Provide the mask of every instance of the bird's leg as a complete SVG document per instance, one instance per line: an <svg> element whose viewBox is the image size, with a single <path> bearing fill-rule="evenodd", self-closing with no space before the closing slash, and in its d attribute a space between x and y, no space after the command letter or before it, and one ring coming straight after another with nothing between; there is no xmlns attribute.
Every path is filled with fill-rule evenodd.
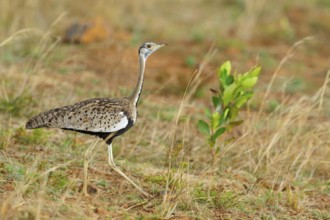
<svg viewBox="0 0 330 220"><path fill-rule="evenodd" d="M147 197L150 197L150 195L146 192L139 186L133 181L122 172L116 165L113 158L112 145L112 143L111 142L108 146L108 155L109 163L110 167L116 171L119 174L123 177L129 182L143 195Z"/></svg>
<svg viewBox="0 0 330 220"><path fill-rule="evenodd" d="M84 173L83 186L83 192L85 196L88 196L87 188L88 184L88 169L89 161L90 163L89 157L91 153L94 149L98 140L97 137L93 142L87 149L85 152L84 156L84 160L83 164L84 168L83 173Z"/></svg>

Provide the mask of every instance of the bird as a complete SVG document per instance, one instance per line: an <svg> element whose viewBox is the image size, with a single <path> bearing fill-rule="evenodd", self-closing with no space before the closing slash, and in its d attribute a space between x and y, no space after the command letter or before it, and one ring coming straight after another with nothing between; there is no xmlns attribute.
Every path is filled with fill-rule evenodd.
<svg viewBox="0 0 330 220"><path fill-rule="evenodd" d="M122 172L116 165L113 158L112 143L115 138L125 133L136 123L137 117L137 107L143 87L146 62L148 57L156 51L167 44L162 43L158 44L153 42L145 42L138 48L139 66L140 66L138 80L135 88L129 96L121 98L93 98L74 104L49 110L41 113L29 119L26 124L26 129L47 128L57 128L65 130L69 130L95 136L104 140L108 147L108 162L110 167L132 184L135 188L139 190L142 195L149 197L150 195Z"/></svg>

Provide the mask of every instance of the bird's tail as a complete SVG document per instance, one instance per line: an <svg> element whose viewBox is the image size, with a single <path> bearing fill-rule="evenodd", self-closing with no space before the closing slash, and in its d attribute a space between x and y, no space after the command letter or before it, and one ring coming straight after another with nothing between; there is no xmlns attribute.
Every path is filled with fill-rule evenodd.
<svg viewBox="0 0 330 220"><path fill-rule="evenodd" d="M47 124L48 124L47 121L49 121L50 117L48 116L51 116L46 113L48 112L46 112L35 116L28 120L28 122L26 124L26 129L31 129L43 127L48 127Z"/></svg>

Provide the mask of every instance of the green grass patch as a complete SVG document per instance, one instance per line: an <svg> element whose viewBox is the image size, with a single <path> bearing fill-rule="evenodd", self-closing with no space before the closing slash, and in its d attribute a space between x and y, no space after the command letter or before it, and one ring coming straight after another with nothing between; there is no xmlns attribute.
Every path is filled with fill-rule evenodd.
<svg viewBox="0 0 330 220"><path fill-rule="evenodd" d="M49 193L57 195L58 194L64 191L69 184L70 182L68 176L68 174L63 170L57 170L54 172L50 173L48 181L48 185L47 190Z"/></svg>
<svg viewBox="0 0 330 220"><path fill-rule="evenodd" d="M3 165L2 163L3 168L2 169L6 175L6 179L8 180L12 179L16 181L22 181L25 177L26 170L25 167L20 164L4 163Z"/></svg>
<svg viewBox="0 0 330 220"><path fill-rule="evenodd" d="M42 145L46 143L47 143L48 137L46 130L42 129L36 129L29 131L22 127L19 128L14 131L13 139L14 137L15 142L24 145Z"/></svg>
<svg viewBox="0 0 330 220"><path fill-rule="evenodd" d="M7 113L15 117L17 117L23 115L26 111L26 109L34 103L34 102L31 95L20 95L22 96L5 98L0 99L0 112L5 113Z"/></svg>
<svg viewBox="0 0 330 220"><path fill-rule="evenodd" d="M197 185L199 186L196 186L193 192L194 198L198 203L205 204L211 207L216 208L225 209L233 207L237 204L237 195L232 191L223 191L217 188L213 187L208 188L202 185Z"/></svg>

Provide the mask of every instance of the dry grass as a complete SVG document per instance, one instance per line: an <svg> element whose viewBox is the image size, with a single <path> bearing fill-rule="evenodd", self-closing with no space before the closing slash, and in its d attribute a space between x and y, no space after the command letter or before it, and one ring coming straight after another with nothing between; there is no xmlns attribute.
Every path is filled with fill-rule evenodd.
<svg viewBox="0 0 330 220"><path fill-rule="evenodd" d="M56 4L34 0L26 1L3 1L0 6L0 57L0 177L0 219L78 219L114 218L120 219L329 219L330 199L329 176L330 164L329 83L330 77L327 46L323 36L330 33L330 29L326 23L318 22L327 1L311 1L310 5L320 13L315 14L296 1L278 3L276 12L266 15L275 6L263 1L256 1L245 6L244 1L231 1L203 3L199 1L178 1L176 5L169 5L167 1L137 1L133 4L127 1L109 3L102 0L92 5L88 0L84 5L60 0ZM145 40L169 41L170 45L149 60L138 123L132 130L114 142L114 152L117 165L155 197L149 200L142 199L135 189L107 166L106 146L100 140L90 156L88 196L83 196L83 160L85 151L92 142L93 138L78 134L51 129L26 131L24 125L28 117L45 110L94 97L120 96L128 94L135 83L137 65L136 44ZM203 117L204 106L209 104L208 88L216 86L213 75L216 69L224 59L231 59L237 69L242 70L248 69L257 62L263 67L263 74L254 98L241 116L246 122L222 140L221 153L216 163L212 166L210 150L205 139L196 129L196 122ZM102 43L80 46L62 45L56 36L66 24L83 14L93 18L97 14L108 18L113 30L112 38ZM309 19L309 32L316 36L310 41L299 41L306 36L299 19ZM298 74L304 80L296 82L307 86L306 90L295 87L288 92L290 77ZM186 56L194 57L199 67L195 72L193 63L185 64ZM263 30L264 23L259 21L260 16L270 22ZM281 30L284 34L279 36L272 28ZM244 15L249 28L244 30ZM305 16L299 18L299 10L303 10ZM282 18L281 23L271 22L277 18ZM285 22L295 16L288 26ZM231 137L235 137L234 141L226 143ZM172 15L167 20L163 17L168 14ZM255 50L260 52L258 57Z"/></svg>

